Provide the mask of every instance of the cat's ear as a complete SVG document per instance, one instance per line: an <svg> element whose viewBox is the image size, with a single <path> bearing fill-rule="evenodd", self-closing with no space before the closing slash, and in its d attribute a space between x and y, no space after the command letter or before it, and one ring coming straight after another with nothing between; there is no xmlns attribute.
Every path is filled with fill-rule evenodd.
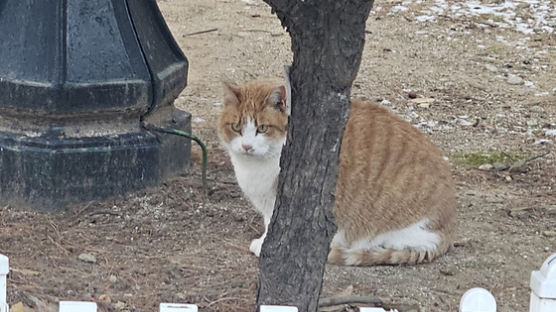
<svg viewBox="0 0 556 312"><path fill-rule="evenodd" d="M291 114L291 92L290 73L290 66L286 65L285 67L284 65L284 70L286 94L286 99L285 103L286 107L286 113L289 117Z"/></svg>
<svg viewBox="0 0 556 312"><path fill-rule="evenodd" d="M239 104L240 100L240 96L241 92L239 87L229 82L223 82L223 89L224 93L223 102L224 106L232 105L236 105Z"/></svg>
<svg viewBox="0 0 556 312"><path fill-rule="evenodd" d="M281 85L281 86L276 87L272 92L269 98L269 101L270 99L272 105L281 111L285 113L287 108L286 105L287 98L286 97L286 90L285 86Z"/></svg>

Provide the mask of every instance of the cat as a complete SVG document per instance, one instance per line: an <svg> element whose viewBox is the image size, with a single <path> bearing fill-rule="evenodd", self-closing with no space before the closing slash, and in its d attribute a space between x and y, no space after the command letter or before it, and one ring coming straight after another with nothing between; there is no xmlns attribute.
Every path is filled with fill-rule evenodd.
<svg viewBox="0 0 556 312"><path fill-rule="evenodd" d="M338 229L331 242L328 260L331 264L360 266L428 263L450 250L455 235L456 219L455 189L448 164L444 159L440 150L419 131L387 109L377 104L353 99L349 119L346 124L339 157L339 168L334 209L335 219ZM219 117L217 128L220 140L230 156L239 186L253 205L263 216L265 229L262 237L252 240L249 250L258 256L271 219L275 201L281 151L285 143L289 109L286 103L286 89L283 85L255 81L242 86L224 82L223 110Z"/></svg>

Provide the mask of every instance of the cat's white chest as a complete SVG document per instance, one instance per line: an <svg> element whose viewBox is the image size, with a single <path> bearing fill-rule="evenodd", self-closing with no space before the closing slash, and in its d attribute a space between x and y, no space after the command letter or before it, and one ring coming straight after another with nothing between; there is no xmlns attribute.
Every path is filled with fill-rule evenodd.
<svg viewBox="0 0 556 312"><path fill-rule="evenodd" d="M265 214L272 211L274 204L276 193L275 187L278 174L280 170L278 160L268 159L254 159L250 157L232 156L232 161L239 185L247 197L260 212Z"/></svg>

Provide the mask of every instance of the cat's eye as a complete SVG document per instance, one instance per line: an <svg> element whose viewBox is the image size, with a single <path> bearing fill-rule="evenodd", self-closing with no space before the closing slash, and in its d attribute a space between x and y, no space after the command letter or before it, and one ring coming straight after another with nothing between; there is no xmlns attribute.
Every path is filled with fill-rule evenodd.
<svg viewBox="0 0 556 312"><path fill-rule="evenodd" d="M241 127L239 123L232 123L231 125L231 129L234 131L239 133L240 131L241 133Z"/></svg>
<svg viewBox="0 0 556 312"><path fill-rule="evenodd" d="M257 129L257 132L263 134L267 132L268 130L268 125L259 125Z"/></svg>

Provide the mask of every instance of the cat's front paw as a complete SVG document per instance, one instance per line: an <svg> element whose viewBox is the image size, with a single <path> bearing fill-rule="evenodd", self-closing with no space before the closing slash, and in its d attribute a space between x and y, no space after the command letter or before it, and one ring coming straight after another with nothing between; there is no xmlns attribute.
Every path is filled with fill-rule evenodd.
<svg viewBox="0 0 556 312"><path fill-rule="evenodd" d="M264 237L260 238L252 240L252 241L249 248L252 253L259 257L263 241L264 241Z"/></svg>

